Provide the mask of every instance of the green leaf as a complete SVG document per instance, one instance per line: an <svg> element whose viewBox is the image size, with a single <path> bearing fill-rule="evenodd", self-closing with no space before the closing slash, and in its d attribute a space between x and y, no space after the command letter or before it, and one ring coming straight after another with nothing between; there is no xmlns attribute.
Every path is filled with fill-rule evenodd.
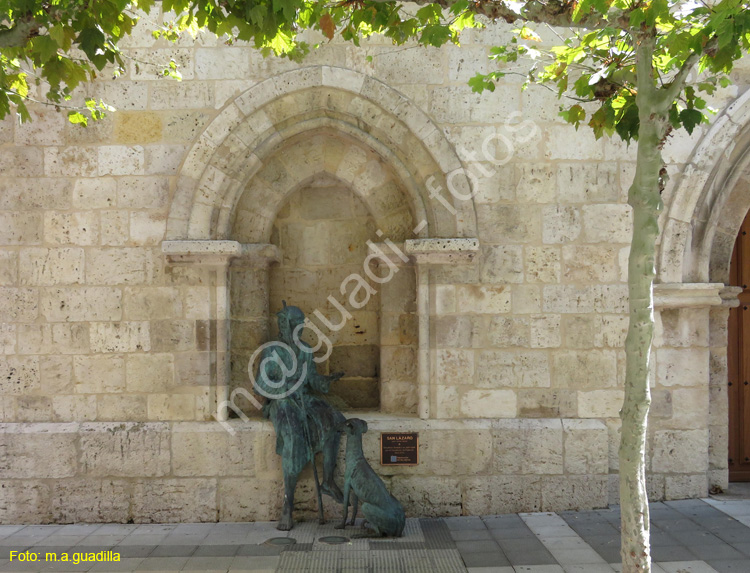
<svg viewBox="0 0 750 573"><path fill-rule="evenodd" d="M616 121L615 126L615 130L622 139L627 142L637 139L640 122L637 105L631 100L624 105L618 119Z"/></svg>
<svg viewBox="0 0 750 573"><path fill-rule="evenodd" d="M494 92L495 88L494 82L489 79L487 75L477 74L475 76L469 79L468 84L472 89L473 92L477 93L481 93L485 90L489 91Z"/></svg>
<svg viewBox="0 0 750 573"><path fill-rule="evenodd" d="M567 109L561 109L559 115L567 122L575 125L577 130L581 123L586 117L586 112L580 105L576 104Z"/></svg>
<svg viewBox="0 0 750 573"><path fill-rule="evenodd" d="M685 109L680 112L679 117L683 125L690 135L692 133L696 126L700 124L704 119L703 113L696 109Z"/></svg>
<svg viewBox="0 0 750 573"><path fill-rule="evenodd" d="M86 127L88 122L87 118L79 112L75 111L68 111L68 119L72 124L81 125Z"/></svg>
<svg viewBox="0 0 750 573"><path fill-rule="evenodd" d="M38 54L40 63L46 62L57 55L58 44L51 36L38 36L32 40L33 48Z"/></svg>

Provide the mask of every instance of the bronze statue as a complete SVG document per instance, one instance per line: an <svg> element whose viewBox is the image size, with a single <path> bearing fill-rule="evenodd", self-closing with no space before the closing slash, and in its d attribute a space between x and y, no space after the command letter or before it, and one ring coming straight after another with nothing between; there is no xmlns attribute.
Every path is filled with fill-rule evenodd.
<svg viewBox="0 0 750 573"><path fill-rule="evenodd" d="M363 455L362 436L368 429L367 422L357 418L350 418L340 428L347 433L345 480L343 498L343 519L335 528L344 529L346 525L350 498L353 507L350 525L354 525L360 502L367 525L376 536L384 536L401 537L405 526L405 512L399 501L390 494L382 480L373 470Z"/></svg>
<svg viewBox="0 0 750 573"><path fill-rule="evenodd" d="M293 526L294 493L299 475L308 462L312 462L317 492L320 519L323 523L321 491L341 503L344 497L333 478L340 441L339 428L346 418L320 395L328 393L331 383L341 377L344 373L335 373L329 376L318 374L311 347L300 340L305 320L304 312L294 306L287 306L284 301L284 308L278 313L279 339L264 345L258 375L254 381L257 390L268 399L263 408L263 415L272 421L277 435L276 451L282 458L284 486L284 497L282 513L277 525L278 530L290 530ZM323 453L323 483L319 483L314 454Z"/></svg>

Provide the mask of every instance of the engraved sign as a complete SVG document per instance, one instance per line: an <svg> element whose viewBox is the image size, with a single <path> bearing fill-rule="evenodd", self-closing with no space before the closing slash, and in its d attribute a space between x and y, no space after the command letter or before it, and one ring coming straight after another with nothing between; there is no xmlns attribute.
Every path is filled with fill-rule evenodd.
<svg viewBox="0 0 750 573"><path fill-rule="evenodd" d="M381 432L381 465L403 465L407 466L412 465L418 465L419 461L418 432L412 432L408 433L402 432Z"/></svg>

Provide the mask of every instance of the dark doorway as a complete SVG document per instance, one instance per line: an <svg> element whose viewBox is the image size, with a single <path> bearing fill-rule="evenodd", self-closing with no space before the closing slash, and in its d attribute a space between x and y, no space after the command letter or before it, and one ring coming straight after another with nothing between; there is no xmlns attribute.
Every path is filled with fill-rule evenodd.
<svg viewBox="0 0 750 573"><path fill-rule="evenodd" d="M750 221L750 215L747 215L742 225L734 247L730 270L730 284L744 288L739 296L740 306L731 309L729 321L728 366L729 434L729 481L750 481L750 287Z"/></svg>

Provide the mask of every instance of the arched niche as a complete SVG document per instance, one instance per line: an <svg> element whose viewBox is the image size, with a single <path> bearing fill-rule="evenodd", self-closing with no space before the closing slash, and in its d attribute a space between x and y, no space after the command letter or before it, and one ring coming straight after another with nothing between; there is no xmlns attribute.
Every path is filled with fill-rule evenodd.
<svg viewBox="0 0 750 573"><path fill-rule="evenodd" d="M386 351L395 353L387 362L404 364L409 376L396 373L390 386L381 385L381 409L403 413L415 411L423 418L429 417L433 397L429 388L436 355L430 345L430 317L434 289L429 285L429 266L471 261L478 250L476 219L471 184L456 153L439 128L405 96L377 80L349 70L316 65L284 73L257 84L228 104L199 137L183 161L168 220L167 239L162 246L170 261L211 267L216 290L210 318L216 329L211 378L219 406L229 397L231 387L230 358L233 339L246 350L271 337L269 266L283 260L283 244L272 244L273 229L280 210L293 193L322 177L332 178L354 194L367 208L383 235L378 237L393 245L403 239L403 251L390 249L383 257L399 268L397 278L382 285L381 300L394 305L393 312L381 309L379 334L382 366ZM233 317L255 325L241 331L233 326L232 307L247 306ZM386 294L388 288L411 293L408 301ZM372 242L368 249L385 252ZM217 417L227 414L218 408Z"/></svg>
<svg viewBox="0 0 750 573"><path fill-rule="evenodd" d="M317 329L307 331L307 341L314 346L321 340L325 341L317 356L331 355L317 367L323 372L343 371L347 375L333 385L331 393L341 409L381 410L390 413L417 414L417 352L416 279L413 265L400 264L390 281L379 284L377 279L386 273L368 265L372 280L363 266L371 251L369 245L388 239L402 245L416 225L413 206L398 177L378 153L346 135L328 129L302 133L279 146L276 154L257 171L236 202L229 238L241 243L266 242L278 247L280 261L272 266L234 265L230 270L231 388L247 387L247 366L255 348L276 334L275 313L282 308L282 299L303 309ZM273 205L276 213L267 217L268 205ZM356 285L369 285L352 296Z"/></svg>

